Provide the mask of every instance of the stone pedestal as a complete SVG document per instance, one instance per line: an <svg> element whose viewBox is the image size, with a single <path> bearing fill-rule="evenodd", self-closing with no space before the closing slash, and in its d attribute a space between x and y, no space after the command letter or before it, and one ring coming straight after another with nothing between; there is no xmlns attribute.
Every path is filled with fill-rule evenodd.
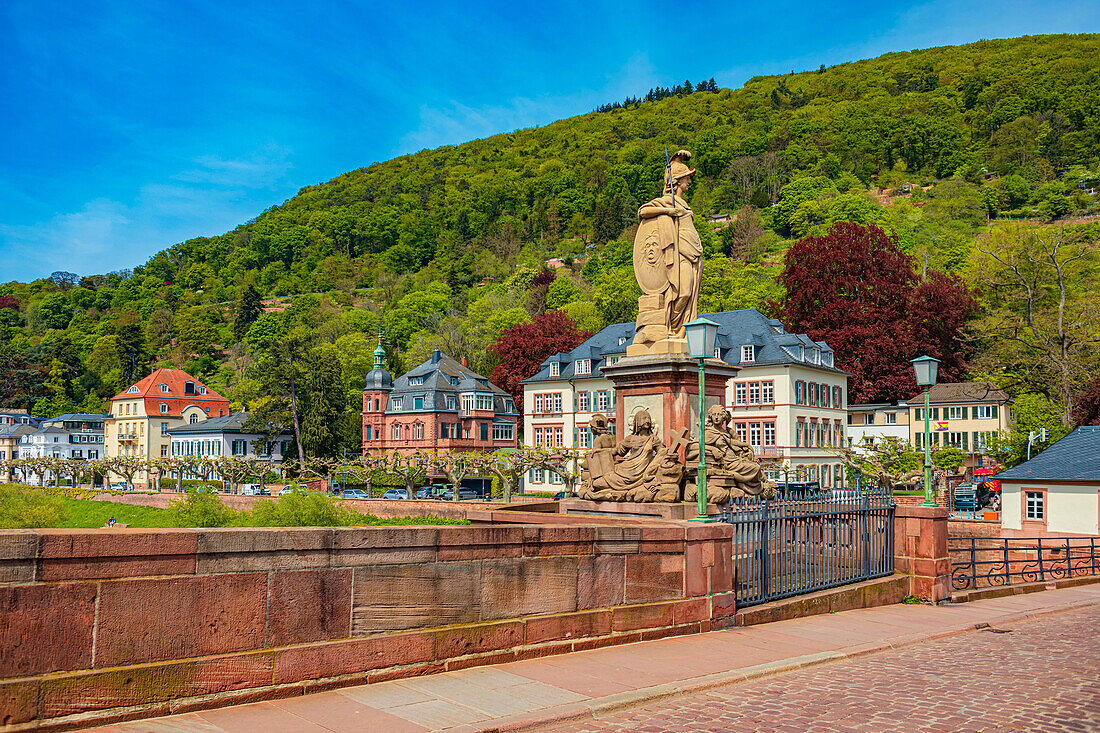
<svg viewBox="0 0 1100 733"><path fill-rule="evenodd" d="M937 603L950 597L951 591L950 577L951 563L947 547L948 529L948 512L945 508L899 505L895 507L894 540L895 572L909 577L910 583L909 593L921 599Z"/></svg>
<svg viewBox="0 0 1100 733"><path fill-rule="evenodd" d="M620 359L615 365L603 367L602 372L614 383L616 400L615 409L615 427L617 440L621 441L630 431L633 414L642 409L648 410L654 422L655 434L659 435L665 445L671 444L673 434L686 427L689 436L696 436L698 428L698 362L684 355L652 355L648 356L630 356ZM706 407L716 404L724 404L727 382L738 373L738 368L716 359L707 359L705 365L705 390Z"/></svg>

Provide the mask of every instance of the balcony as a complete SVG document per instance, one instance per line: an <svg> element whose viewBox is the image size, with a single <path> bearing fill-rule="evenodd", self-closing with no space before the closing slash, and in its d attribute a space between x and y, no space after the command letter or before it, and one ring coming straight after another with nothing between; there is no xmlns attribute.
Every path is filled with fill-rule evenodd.
<svg viewBox="0 0 1100 733"><path fill-rule="evenodd" d="M127 432L125 433L119 433L118 439L120 443L137 443L139 435L135 432Z"/></svg>
<svg viewBox="0 0 1100 733"><path fill-rule="evenodd" d="M764 446L754 445L753 448L755 455L759 458L775 459L782 458L784 454L783 448L776 446Z"/></svg>

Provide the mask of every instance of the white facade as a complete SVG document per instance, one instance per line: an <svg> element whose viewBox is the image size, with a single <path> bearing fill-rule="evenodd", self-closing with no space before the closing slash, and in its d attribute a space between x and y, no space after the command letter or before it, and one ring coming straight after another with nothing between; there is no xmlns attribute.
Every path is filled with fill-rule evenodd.
<svg viewBox="0 0 1100 733"><path fill-rule="evenodd" d="M1002 494L1001 526L1005 529L1019 531L1023 534L1041 536L1047 533L1062 533L1100 536L1100 481L1072 482L1002 480Z"/></svg>
<svg viewBox="0 0 1100 733"><path fill-rule="evenodd" d="M104 448L104 415L71 414L43 420L35 432L23 435L19 441L18 450L20 458L47 457L81 460L97 460L105 457ZM57 480L55 476L50 472L45 475L45 481Z"/></svg>

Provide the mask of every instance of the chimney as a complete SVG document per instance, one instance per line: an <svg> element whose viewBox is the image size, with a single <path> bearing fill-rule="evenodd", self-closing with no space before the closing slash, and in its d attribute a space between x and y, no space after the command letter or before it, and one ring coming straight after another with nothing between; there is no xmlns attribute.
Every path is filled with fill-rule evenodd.
<svg viewBox="0 0 1100 733"><path fill-rule="evenodd" d="M467 359L464 355L461 358L461 365L465 367L467 366Z"/></svg>
<svg viewBox="0 0 1100 733"><path fill-rule="evenodd" d="M437 364L441 359L441 350L435 349L432 353L431 360L431 364Z"/></svg>

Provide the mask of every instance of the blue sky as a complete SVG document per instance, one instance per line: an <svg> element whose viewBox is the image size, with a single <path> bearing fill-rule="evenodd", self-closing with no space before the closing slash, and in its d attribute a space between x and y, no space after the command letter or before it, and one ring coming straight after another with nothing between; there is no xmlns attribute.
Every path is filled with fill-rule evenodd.
<svg viewBox="0 0 1100 733"><path fill-rule="evenodd" d="M551 122L660 85L715 77L720 86L736 88L752 75L801 70L897 51L1027 34L1100 31L1100 3L1090 0L1059 2L847 2L603 3L500 3L232 2L200 0L47 3L7 0L0 5L0 35L5 41L0 81L0 281L34 279L60 269L89 274L136 266L160 249L194 236L219 234L294 195L300 188L396 155Z"/></svg>

